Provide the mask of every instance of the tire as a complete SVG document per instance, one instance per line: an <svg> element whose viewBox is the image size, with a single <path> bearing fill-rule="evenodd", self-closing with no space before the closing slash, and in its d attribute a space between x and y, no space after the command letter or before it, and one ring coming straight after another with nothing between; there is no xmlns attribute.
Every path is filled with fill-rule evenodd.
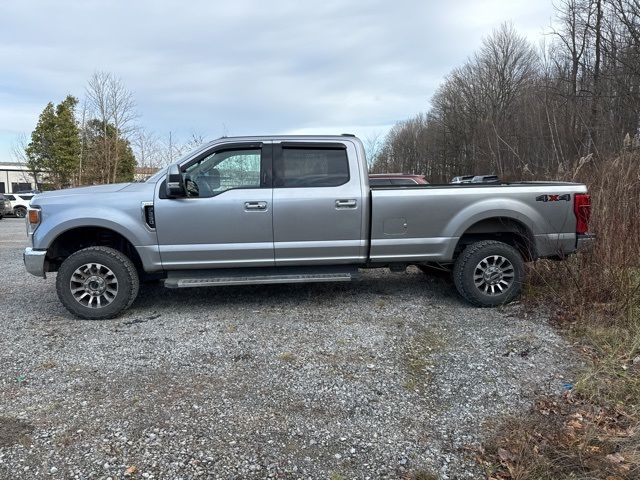
<svg viewBox="0 0 640 480"><path fill-rule="evenodd" d="M458 291L463 298L473 305L481 307L492 307L508 303L518 296L521 291L524 278L524 262L520 253L510 245L498 241L488 240L474 243L467 246L457 259L454 266L454 282Z"/></svg>
<svg viewBox="0 0 640 480"><path fill-rule="evenodd" d="M130 306L138 295L139 287L139 277L135 266L131 260L120 251L107 247L98 246L86 248L76 252L64 260L59 269L56 280L56 288L58 296L61 302L70 313L82 319L96 320L114 318Z"/></svg>
<svg viewBox="0 0 640 480"><path fill-rule="evenodd" d="M27 209L24 207L16 207L14 210L14 215L19 218L25 218L27 213Z"/></svg>

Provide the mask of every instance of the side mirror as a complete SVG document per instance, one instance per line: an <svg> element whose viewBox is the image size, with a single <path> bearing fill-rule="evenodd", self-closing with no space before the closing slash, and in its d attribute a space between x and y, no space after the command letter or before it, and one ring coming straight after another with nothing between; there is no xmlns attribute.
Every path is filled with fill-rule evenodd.
<svg viewBox="0 0 640 480"><path fill-rule="evenodd" d="M173 198L182 197L186 196L186 192L184 178L180 170L178 165L170 165L168 168L166 180L166 194L168 198Z"/></svg>

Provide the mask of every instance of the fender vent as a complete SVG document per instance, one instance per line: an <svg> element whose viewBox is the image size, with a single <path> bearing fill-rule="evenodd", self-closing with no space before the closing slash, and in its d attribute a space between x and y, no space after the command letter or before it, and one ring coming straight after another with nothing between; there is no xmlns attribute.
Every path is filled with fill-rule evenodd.
<svg viewBox="0 0 640 480"><path fill-rule="evenodd" d="M145 205L144 207L145 219L146 224L151 228L155 228L155 223L154 206L152 205Z"/></svg>

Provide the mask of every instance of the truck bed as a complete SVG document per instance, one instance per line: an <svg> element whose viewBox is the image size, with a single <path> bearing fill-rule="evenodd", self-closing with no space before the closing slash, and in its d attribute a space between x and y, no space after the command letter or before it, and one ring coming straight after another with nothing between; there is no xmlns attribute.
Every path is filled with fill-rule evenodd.
<svg viewBox="0 0 640 480"><path fill-rule="evenodd" d="M571 198L574 193L587 192L584 185L567 182L506 182L498 184L439 184L371 187L370 262L383 262L429 261L444 262L452 260L460 239L465 233L486 230L491 232L491 226L485 226L482 221L501 221L508 222L528 233L534 239L538 256L551 256L575 250L576 241L576 224Z"/></svg>

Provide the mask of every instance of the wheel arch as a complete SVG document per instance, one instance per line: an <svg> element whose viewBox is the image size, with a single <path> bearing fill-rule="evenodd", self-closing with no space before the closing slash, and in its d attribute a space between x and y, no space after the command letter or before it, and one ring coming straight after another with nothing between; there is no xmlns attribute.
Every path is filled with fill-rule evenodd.
<svg viewBox="0 0 640 480"><path fill-rule="evenodd" d="M481 219L472 224L465 229L459 237L454 250L453 258L456 258L463 251L466 246L479 241L488 240L494 240L503 242L516 248L523 257L525 261L530 261L535 260L538 256L533 232L524 222L519 219L509 216L501 215Z"/></svg>
<svg viewBox="0 0 640 480"><path fill-rule="evenodd" d="M131 241L119 232L110 228L101 226L78 226L72 227L58 234L47 249L46 262L48 272L52 272L57 271L61 263L67 258L74 253L85 248L95 246L104 246L113 248L119 251L129 258L141 273L143 265L140 255Z"/></svg>

